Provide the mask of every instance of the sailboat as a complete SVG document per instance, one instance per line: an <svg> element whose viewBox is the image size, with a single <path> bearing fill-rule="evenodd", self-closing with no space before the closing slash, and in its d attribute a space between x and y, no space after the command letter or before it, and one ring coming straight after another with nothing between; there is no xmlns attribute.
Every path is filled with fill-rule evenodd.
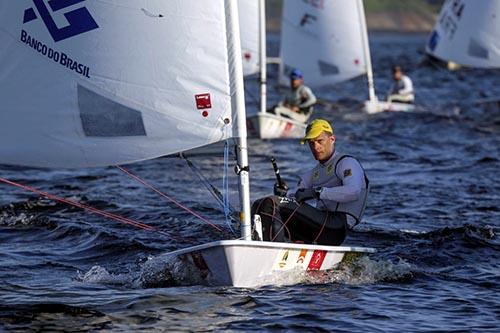
<svg viewBox="0 0 500 333"><path fill-rule="evenodd" d="M411 112L415 111L415 106L412 104L395 102L393 101L379 101L375 91L375 86L373 76L373 69L371 59L371 54L369 44L368 31L366 21L366 17L363 4L363 0L357 0L354 2L350 3L356 7L351 10L357 13L358 30L359 32L361 45L359 49L363 51L364 67L364 73L366 73L368 86L368 93L369 99L364 104L363 111L369 114L374 114L387 111L394 112Z"/></svg>
<svg viewBox="0 0 500 333"><path fill-rule="evenodd" d="M260 101L258 110L248 115L247 120L248 131L250 136L262 139L291 138L299 138L303 135L305 128L305 121L302 121L278 114L267 112L267 67L268 61L266 49L266 17L265 0L238 0L239 6L239 12L242 17L240 22L241 40L243 53L242 56L243 61L244 75L248 75L259 74L260 92ZM258 57L252 57L253 54L258 54Z"/></svg>
<svg viewBox="0 0 500 333"><path fill-rule="evenodd" d="M364 103L364 110L368 113L376 113L384 111L410 111L414 109L413 105L403 103L379 101L375 93L373 74L364 7L362 0L303 1L284 0L284 5L282 22L280 77L280 84L286 84L288 75L293 68L299 68L307 74L307 83L310 87L314 88L334 85L363 75L367 76L369 100Z"/></svg>
<svg viewBox="0 0 500 333"><path fill-rule="evenodd" d="M285 0L284 5L282 23L280 78L280 84L286 84L288 75L293 68L299 68L307 74L307 84L313 88L331 86L363 75L367 76L369 100L364 103L364 110L369 113L376 113L384 111L413 111L413 105L403 103L379 101L376 95L373 78L373 74L364 6L362 0L302 1Z"/></svg>
<svg viewBox="0 0 500 333"><path fill-rule="evenodd" d="M426 52L430 57L446 63L449 69L454 69L464 66L472 68L500 68L500 0L481 1L463 0L454 1L446 1L443 5L436 23L426 46Z"/></svg>
<svg viewBox="0 0 500 333"><path fill-rule="evenodd" d="M254 287L260 285L266 276L289 270L333 270L343 261L374 252L371 248L252 241L247 135L242 62L237 0L181 0L140 2L131 0L60 2L0 0L0 92L1 107L0 118L0 163L21 166L57 168L83 168L126 164L184 151L227 140L236 141L239 187L241 238L214 242L166 253L198 269L208 283L240 287Z"/></svg>
<svg viewBox="0 0 500 333"><path fill-rule="evenodd" d="M250 136L262 139L291 138L299 138L304 132L305 127L302 122L297 122L296 120L267 112L267 75L266 26L266 17L265 0L238 0L239 12L241 17L240 24L243 66L245 76L250 75L259 74L260 94L260 101L258 109L253 113L248 115L247 120L248 131Z"/></svg>

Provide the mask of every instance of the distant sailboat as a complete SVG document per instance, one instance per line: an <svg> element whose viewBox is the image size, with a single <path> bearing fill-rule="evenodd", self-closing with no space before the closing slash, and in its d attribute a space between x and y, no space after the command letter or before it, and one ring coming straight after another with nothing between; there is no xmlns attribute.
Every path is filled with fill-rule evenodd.
<svg viewBox="0 0 500 333"><path fill-rule="evenodd" d="M251 237L248 157L242 62L237 2L232 0L154 0L143 2L130 0L86 1L75 7L75 2L45 2L0 0L0 93L0 163L35 167L74 168L116 165L149 159L235 138L237 142L241 213L241 239L204 244L164 255L177 257L200 271L207 281L214 284L250 287L261 284L264 277L285 270L325 270L334 268L345 259L375 251L369 248L343 247L252 241ZM61 21L53 18L64 14L67 25L59 27Z"/></svg>
<svg viewBox="0 0 500 333"><path fill-rule="evenodd" d="M398 103L389 103L378 100L375 93L371 60L363 1L359 0L301 1L285 0L282 21L282 30L280 54L281 61L280 70L280 84L288 84L288 76L291 70L298 68L305 72L307 85L314 88L334 85L367 74L369 100L365 104L365 110L369 113L375 113L388 110L395 111L406 111L413 110L413 105Z"/></svg>
<svg viewBox="0 0 500 333"><path fill-rule="evenodd" d="M265 0L238 0L239 6L239 11L245 18L240 21L243 56L243 64L245 75L250 75L259 73L260 87L260 104L258 110L248 115L247 125L250 136L265 139L288 138L299 138L303 136L305 128L305 123L286 117L267 112L267 78L266 23ZM251 54L258 54L258 57L251 58ZM255 44L256 35L258 42Z"/></svg>
<svg viewBox="0 0 500 333"><path fill-rule="evenodd" d="M250 136L264 139L287 138L297 138L303 135L303 128L297 129L294 120L267 113L267 80L266 23L265 0L238 0L240 19L240 26L243 66L245 76L251 75L259 73L260 93L260 103L258 110L248 115L247 122L248 130Z"/></svg>
<svg viewBox="0 0 500 333"><path fill-rule="evenodd" d="M365 60L363 52L363 44L360 20L364 19L360 12L357 1L346 0L326 1L303 1L285 0L283 5L279 68L279 83L284 86L289 85L289 76L291 71L296 68L300 69L305 75L306 85L314 88L334 84L351 79L365 73ZM257 114L250 117L250 132L256 132L262 138L302 138L306 126L305 122L267 112L265 102ZM261 68L261 82L266 82L265 68ZM261 100L266 100L265 85L261 95ZM262 53L262 58L266 59L265 49ZM261 27L266 15L262 14ZM260 37L265 40L265 30Z"/></svg>
<svg viewBox="0 0 500 333"><path fill-rule="evenodd" d="M500 68L500 0L486 0L482 1L464 0L448 0L443 5L437 22L426 46L426 53L432 57L447 63L449 68L452 69L462 66L474 68Z"/></svg>

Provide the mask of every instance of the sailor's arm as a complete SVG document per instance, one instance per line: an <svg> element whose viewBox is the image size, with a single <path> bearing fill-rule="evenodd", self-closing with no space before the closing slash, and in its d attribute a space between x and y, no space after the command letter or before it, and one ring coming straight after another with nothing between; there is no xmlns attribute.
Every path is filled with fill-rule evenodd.
<svg viewBox="0 0 500 333"><path fill-rule="evenodd" d="M301 174L300 180L298 184L297 189L307 189L312 188L312 177L313 171L311 170L302 175Z"/></svg>
<svg viewBox="0 0 500 333"><path fill-rule="evenodd" d="M411 79L410 79L406 76L402 78L404 84L404 88L399 90L398 93L398 94L403 95L409 95L413 94L413 85Z"/></svg>
<svg viewBox="0 0 500 333"><path fill-rule="evenodd" d="M349 202L358 200L365 185L364 172L358 161L352 158L348 157L341 161L337 167L337 174L342 180L343 185L334 187L327 187L323 188L320 194L320 199L341 202Z"/></svg>
<svg viewBox="0 0 500 333"><path fill-rule="evenodd" d="M294 101L294 99L293 95L289 92L288 92L284 95L283 99L280 104L287 107L294 104L293 99Z"/></svg>
<svg viewBox="0 0 500 333"><path fill-rule="evenodd" d="M304 190L305 189L312 190L312 175L313 171L312 170L307 172L300 176L300 179L298 183L296 188L291 191L289 196L292 197L295 195L296 191Z"/></svg>
<svg viewBox="0 0 500 333"><path fill-rule="evenodd" d="M313 171L311 171L306 174L302 176L300 181L299 181L297 190L295 191L293 196L298 202L302 202L307 200L316 198L316 193L314 189L312 187L312 179Z"/></svg>
<svg viewBox="0 0 500 333"><path fill-rule="evenodd" d="M391 84L390 88L387 93L386 95L386 99L390 99L388 98L392 95L398 94L398 91L397 86L394 82L393 84Z"/></svg>
<svg viewBox="0 0 500 333"><path fill-rule="evenodd" d="M312 90L308 87L304 86L303 89L303 91L301 93L302 96L306 97L306 100L297 106L301 109L310 107L316 104L317 100L316 96L313 94Z"/></svg>

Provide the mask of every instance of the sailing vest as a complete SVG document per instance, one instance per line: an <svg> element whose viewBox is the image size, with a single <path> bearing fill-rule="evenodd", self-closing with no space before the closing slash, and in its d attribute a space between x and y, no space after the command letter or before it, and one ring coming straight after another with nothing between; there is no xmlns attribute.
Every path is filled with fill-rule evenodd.
<svg viewBox="0 0 500 333"><path fill-rule="evenodd" d="M354 226L360 223L366 206L370 184L365 172L358 160L351 156L335 153L329 161L324 164L320 163L306 175L302 179L302 183L305 188L316 188L321 187L323 190L317 203L317 208L335 212L339 212L344 213L354 219ZM352 193L336 193L339 187L344 185L348 177L356 177L352 180L359 183L350 185L358 191L357 195ZM333 197L339 198L336 200L332 200ZM352 200L349 199L352 195Z"/></svg>
<svg viewBox="0 0 500 333"><path fill-rule="evenodd" d="M413 84L411 80L408 76L404 75L403 75L401 79L401 80L394 82L391 88L389 95L400 95L399 98L407 102L413 102L415 98L413 87Z"/></svg>
<svg viewBox="0 0 500 333"><path fill-rule="evenodd" d="M303 111L312 111L312 107L313 107L317 100L311 89L305 85L301 85L301 86L294 90L293 89L286 94L284 99L284 103L299 107Z"/></svg>

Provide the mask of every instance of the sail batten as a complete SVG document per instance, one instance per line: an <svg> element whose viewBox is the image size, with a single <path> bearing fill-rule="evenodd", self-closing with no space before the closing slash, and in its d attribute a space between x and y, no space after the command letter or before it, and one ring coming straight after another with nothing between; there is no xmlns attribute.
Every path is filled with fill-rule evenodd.
<svg viewBox="0 0 500 333"><path fill-rule="evenodd" d="M0 0L0 129L0 163L38 167L68 167L75 168L123 164L157 157L211 144L236 135L235 126L234 97L228 63L231 50L228 39L226 2L232 0L173 0L169 1L153 0L147 2L148 8L141 8L136 0L86 1L55 11L43 1L20 1Z"/></svg>

